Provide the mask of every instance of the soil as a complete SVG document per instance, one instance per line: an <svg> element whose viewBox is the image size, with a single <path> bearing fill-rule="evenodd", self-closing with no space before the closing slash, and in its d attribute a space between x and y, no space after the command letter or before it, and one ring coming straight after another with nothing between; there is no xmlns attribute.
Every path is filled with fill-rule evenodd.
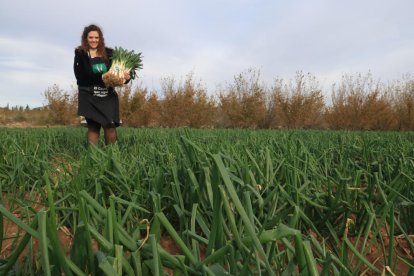
<svg viewBox="0 0 414 276"><path fill-rule="evenodd" d="M385 250L377 250L381 247L379 239L373 237L372 233L370 233L366 242L365 246L371 245L369 249L366 247L362 250L362 238L358 241L357 237L348 236L348 239L359 252L368 252L364 255L367 260L377 268L384 273L389 271L390 275L408 275L410 268L407 264L400 260L397 256L410 260L413 260L414 252L412 252L408 243L408 242L403 235L395 236L393 244L393 264L396 264L394 269L384 265L384 259L388 259L389 246L391 246L389 238L385 228L382 228L380 232L381 238L383 241ZM367 275L365 276L378 275L365 265L360 265L360 275ZM353 252L349 251L348 256L348 260L350 260L351 267L355 267L360 260L355 256ZM312 230L308 230L310 234L317 239L317 235ZM409 237L414 243L414 235L410 235ZM342 249L338 248L336 249L340 250Z"/></svg>
<svg viewBox="0 0 414 276"><path fill-rule="evenodd" d="M44 124L40 125L34 124L30 122L22 121L24 122L14 122L4 123L0 123L0 128L15 128L19 129L26 128L50 128L69 127L73 125L48 125Z"/></svg>
<svg viewBox="0 0 414 276"><path fill-rule="evenodd" d="M37 126L32 124L28 122L9 122L11 123L1 124L0 123L0 127L5 128L44 128L48 126Z"/></svg>

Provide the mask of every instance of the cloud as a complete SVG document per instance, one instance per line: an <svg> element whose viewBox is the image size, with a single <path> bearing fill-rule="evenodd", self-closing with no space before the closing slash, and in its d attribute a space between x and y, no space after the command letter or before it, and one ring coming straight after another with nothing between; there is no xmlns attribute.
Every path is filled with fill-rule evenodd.
<svg viewBox="0 0 414 276"><path fill-rule="evenodd" d="M17 96L36 88L28 100L41 102L40 92L59 80L58 86L69 89L75 82L72 70L73 50L80 42L80 36L84 26L95 22L103 28L107 46L118 46L143 52L144 69L138 73L140 82L151 90L159 90L162 78L173 76L179 79L191 73L205 84L210 92L214 94L216 86L232 82L234 76L251 68L260 70L263 81L270 84L275 77L292 78L298 70L312 73L323 83L339 81L343 74L371 72L384 80L395 78L405 73L413 73L414 19L411 14L414 7L414 2L407 0L330 1L326 0L305 1L235 0L192 1L188 0L168 1L149 1L121 0L115 5L107 5L98 0L62 2L47 0L39 2L17 0L3 2L0 17L0 72L6 70L11 77L0 76L0 106L5 104L6 95L16 95L16 104L26 104Z"/></svg>
<svg viewBox="0 0 414 276"><path fill-rule="evenodd" d="M2 55L0 59L0 105L3 106L7 104L14 105L21 105L28 104L34 107L42 105L43 100L42 93L50 86L56 83L63 89L69 89L74 82L74 78L69 76L73 73L71 66L66 66L73 63L72 50L44 42L6 37L0 37L0 51Z"/></svg>
<svg viewBox="0 0 414 276"><path fill-rule="evenodd" d="M43 95L46 90L54 84L58 84L59 87L68 91L72 91L71 85L67 78L58 73L48 72L47 73L36 71L30 72L32 71L10 70L8 74L7 78L2 79L0 86L1 106L10 105L10 106L19 105L23 106L27 104L31 107L38 107L43 105L44 101L44 97ZM8 90L7 87L15 87L19 87L18 91ZM69 85L64 86L65 83Z"/></svg>
<svg viewBox="0 0 414 276"><path fill-rule="evenodd" d="M12 58L4 58L0 60L0 66L2 71L7 71L10 69L19 69L24 71L29 70L36 70L40 71L43 70L47 70L47 68L32 62L24 61L20 60L16 60Z"/></svg>

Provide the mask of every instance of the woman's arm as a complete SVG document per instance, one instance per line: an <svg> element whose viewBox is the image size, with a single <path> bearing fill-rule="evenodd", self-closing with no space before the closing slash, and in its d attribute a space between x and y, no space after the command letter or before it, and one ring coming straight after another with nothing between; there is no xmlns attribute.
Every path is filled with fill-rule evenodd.
<svg viewBox="0 0 414 276"><path fill-rule="evenodd" d="M130 81L131 80L130 73L125 73L124 76L125 81L124 84L128 84Z"/></svg>
<svg viewBox="0 0 414 276"><path fill-rule="evenodd" d="M75 76L77 81L80 79L81 71L81 69L79 57L79 50L77 49L75 49L74 63L73 67Z"/></svg>

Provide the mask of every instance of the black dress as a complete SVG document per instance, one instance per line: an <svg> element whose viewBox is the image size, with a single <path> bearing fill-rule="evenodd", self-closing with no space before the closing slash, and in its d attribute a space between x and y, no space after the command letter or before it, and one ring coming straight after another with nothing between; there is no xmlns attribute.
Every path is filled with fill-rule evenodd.
<svg viewBox="0 0 414 276"><path fill-rule="evenodd" d="M111 64L110 60L105 60L99 57L95 58L90 58L89 54L78 48L75 51L74 70L77 81L79 94L78 95L78 115L83 116L88 120L93 121L99 124L103 127L117 127L120 125L119 112L119 101L118 96L113 87L105 87L105 86L102 80L102 74L108 71ZM112 54L112 50L108 48L106 49L108 58L110 58Z"/></svg>

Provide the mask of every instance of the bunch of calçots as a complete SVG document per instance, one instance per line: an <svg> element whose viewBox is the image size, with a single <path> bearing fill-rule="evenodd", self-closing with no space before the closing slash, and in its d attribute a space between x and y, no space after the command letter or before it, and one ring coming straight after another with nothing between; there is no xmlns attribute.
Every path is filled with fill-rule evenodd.
<svg viewBox="0 0 414 276"><path fill-rule="evenodd" d="M122 86L125 82L125 73L129 73L131 78L131 79L135 79L137 70L142 69L143 66L142 61L142 52L136 53L132 50L130 51L121 47L115 47L111 60L112 60L112 64L108 72L102 76L104 82L107 87L111 87Z"/></svg>

